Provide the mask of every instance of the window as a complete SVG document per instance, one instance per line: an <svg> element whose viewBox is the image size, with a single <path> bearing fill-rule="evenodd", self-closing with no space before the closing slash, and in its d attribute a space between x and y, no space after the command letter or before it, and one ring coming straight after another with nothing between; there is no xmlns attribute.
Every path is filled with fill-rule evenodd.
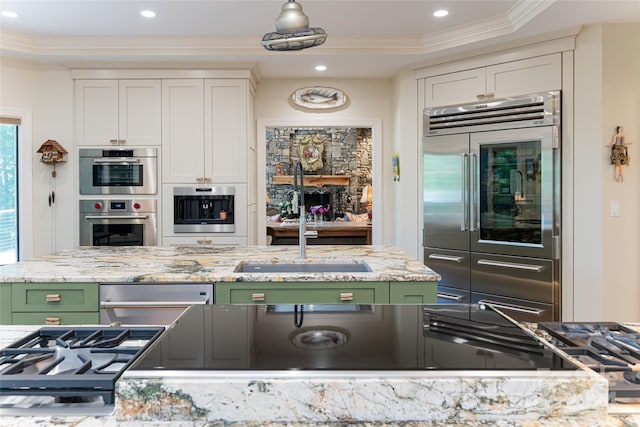
<svg viewBox="0 0 640 427"><path fill-rule="evenodd" d="M17 262L18 258L18 169L18 138L20 121L15 119L0 118L0 265Z"/></svg>

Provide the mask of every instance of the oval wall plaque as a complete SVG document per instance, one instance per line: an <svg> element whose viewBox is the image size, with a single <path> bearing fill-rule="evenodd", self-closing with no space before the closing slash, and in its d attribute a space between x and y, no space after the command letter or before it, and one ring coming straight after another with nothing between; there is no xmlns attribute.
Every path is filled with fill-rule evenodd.
<svg viewBox="0 0 640 427"><path fill-rule="evenodd" d="M294 104L301 107L309 109L326 109L342 107L347 103L347 97L343 91L334 88L321 86L314 86L312 87L307 87L296 90L291 96L291 99Z"/></svg>

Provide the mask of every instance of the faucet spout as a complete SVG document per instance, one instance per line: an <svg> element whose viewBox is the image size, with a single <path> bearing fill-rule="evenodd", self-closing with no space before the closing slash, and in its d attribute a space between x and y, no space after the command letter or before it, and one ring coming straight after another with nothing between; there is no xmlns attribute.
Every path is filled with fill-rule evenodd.
<svg viewBox="0 0 640 427"><path fill-rule="evenodd" d="M298 159L294 166L294 197L293 195L294 202L293 210L298 210L299 214L298 223L299 221L299 256L301 260L306 259L306 216L304 202L304 182L302 164ZM298 174L299 176L299 187L298 184Z"/></svg>

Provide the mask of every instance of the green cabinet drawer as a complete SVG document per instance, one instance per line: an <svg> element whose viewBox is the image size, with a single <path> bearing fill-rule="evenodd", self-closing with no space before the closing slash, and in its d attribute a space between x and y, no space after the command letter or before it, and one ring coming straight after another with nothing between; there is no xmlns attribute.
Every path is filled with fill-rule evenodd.
<svg viewBox="0 0 640 427"><path fill-rule="evenodd" d="M11 283L0 283L0 324L11 324L12 320L11 319Z"/></svg>
<svg viewBox="0 0 640 427"><path fill-rule="evenodd" d="M98 297L98 285L95 283L13 283L11 292L13 313L19 312L84 311L93 311L97 312L99 304Z"/></svg>
<svg viewBox="0 0 640 427"><path fill-rule="evenodd" d="M272 282L250 283L215 283L215 304L349 304L361 304L388 303L389 297L388 282L349 282L345 283L333 282L296 282L276 283Z"/></svg>
<svg viewBox="0 0 640 427"><path fill-rule="evenodd" d="M73 325L90 324L95 325L99 324L99 312L48 312L44 313L40 312L36 313L24 313L14 312L12 315L13 324L20 325Z"/></svg>
<svg viewBox="0 0 640 427"><path fill-rule="evenodd" d="M437 282L390 282L390 304L431 304L437 302Z"/></svg>

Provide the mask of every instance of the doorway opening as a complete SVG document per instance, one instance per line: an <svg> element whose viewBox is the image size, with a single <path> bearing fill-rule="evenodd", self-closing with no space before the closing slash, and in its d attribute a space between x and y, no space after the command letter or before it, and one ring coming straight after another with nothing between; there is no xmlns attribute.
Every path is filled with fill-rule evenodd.
<svg viewBox="0 0 640 427"><path fill-rule="evenodd" d="M18 168L19 120L0 118L0 265L8 264L17 262L19 257L18 220L19 216L18 207L18 182L19 172Z"/></svg>
<svg viewBox="0 0 640 427"><path fill-rule="evenodd" d="M293 191L293 167L296 161L301 160L304 169L305 201L307 227L314 226L319 230L317 239L309 239L308 244L380 244L382 232L377 225L381 219L375 215L380 206L375 203L378 191L374 170L380 170L381 120L337 121L331 124L313 122L267 121L258 120L257 169L257 215L256 244L273 244L269 231L276 227L283 232L283 221L297 223L299 215L290 208ZM329 238L328 227L340 228L332 233L333 240ZM290 238L291 242L282 244L296 244L297 235ZM352 227L345 233L342 229ZM274 225L271 221L281 221Z"/></svg>

